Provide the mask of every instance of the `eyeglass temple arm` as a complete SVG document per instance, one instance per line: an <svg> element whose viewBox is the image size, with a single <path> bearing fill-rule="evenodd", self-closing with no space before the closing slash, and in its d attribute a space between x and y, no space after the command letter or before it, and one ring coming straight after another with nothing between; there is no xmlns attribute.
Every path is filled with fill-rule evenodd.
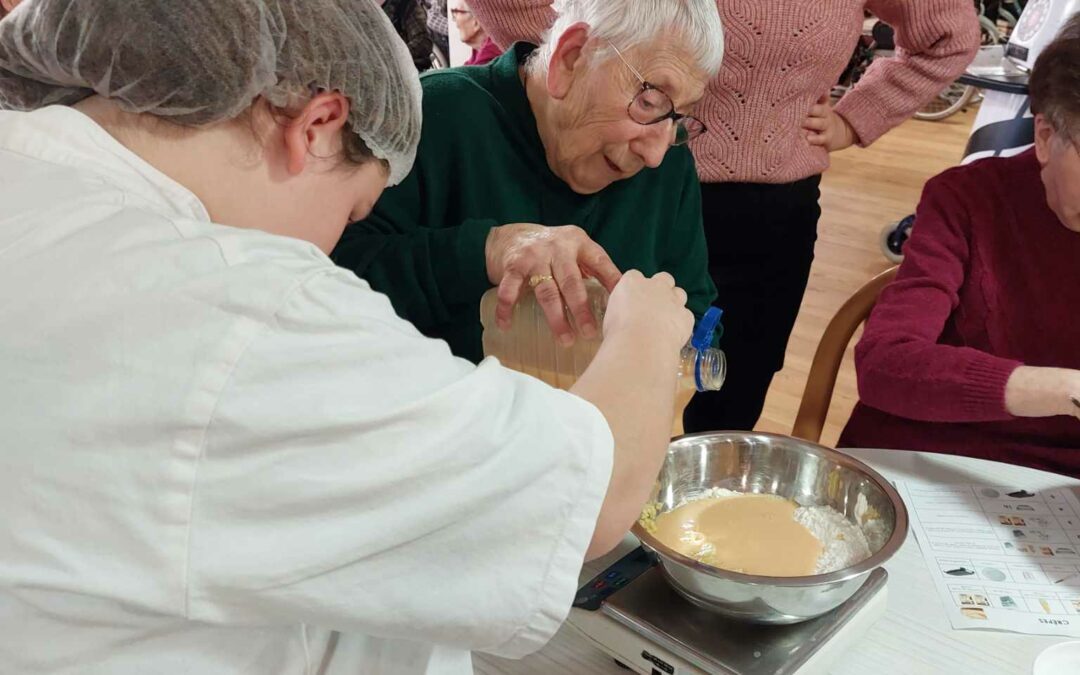
<svg viewBox="0 0 1080 675"><path fill-rule="evenodd" d="M647 83L645 79L638 70L627 61L619 49L610 41L607 42L615 52L619 58L636 77L643 84Z"/></svg>

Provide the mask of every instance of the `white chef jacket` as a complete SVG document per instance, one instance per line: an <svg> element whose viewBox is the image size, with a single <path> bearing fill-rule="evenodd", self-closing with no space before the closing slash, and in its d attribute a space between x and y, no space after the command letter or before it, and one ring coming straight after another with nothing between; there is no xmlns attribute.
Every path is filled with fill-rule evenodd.
<svg viewBox="0 0 1080 675"><path fill-rule="evenodd" d="M587 403L488 361L475 368L394 315L389 301L307 242L213 224L195 196L135 156L78 110L56 106L32 113L0 114L0 672L131 675L471 673L470 649L517 657L543 646L565 617L610 476L613 440L602 416Z"/></svg>

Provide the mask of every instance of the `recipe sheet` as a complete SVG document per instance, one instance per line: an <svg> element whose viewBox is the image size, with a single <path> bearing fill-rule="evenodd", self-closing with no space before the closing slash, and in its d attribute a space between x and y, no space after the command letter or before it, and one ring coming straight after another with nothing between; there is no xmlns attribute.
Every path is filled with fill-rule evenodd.
<svg viewBox="0 0 1080 675"><path fill-rule="evenodd" d="M896 484L908 507L911 526L944 604L952 626L957 629L997 629L1037 635L1059 635L1080 637L1080 499L1068 488L1036 492L1017 487L980 485L942 485L905 481Z"/></svg>

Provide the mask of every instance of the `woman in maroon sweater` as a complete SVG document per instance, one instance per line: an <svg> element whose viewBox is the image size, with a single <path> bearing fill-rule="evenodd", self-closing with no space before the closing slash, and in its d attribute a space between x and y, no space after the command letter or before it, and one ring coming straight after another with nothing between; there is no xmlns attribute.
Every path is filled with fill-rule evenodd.
<svg viewBox="0 0 1080 675"><path fill-rule="evenodd" d="M945 172L927 184L897 280L884 291L855 353L861 399L841 439L841 446L898 448L974 456L1080 476L1080 153L1080 21L1078 15L1039 59L1031 78L1032 110L1035 114L1036 148L1014 158L986 160Z"/></svg>

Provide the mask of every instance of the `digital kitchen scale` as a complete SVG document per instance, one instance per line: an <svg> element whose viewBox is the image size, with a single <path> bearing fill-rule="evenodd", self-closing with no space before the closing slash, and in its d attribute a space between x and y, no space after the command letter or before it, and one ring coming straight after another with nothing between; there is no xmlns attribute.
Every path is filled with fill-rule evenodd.
<svg viewBox="0 0 1080 675"><path fill-rule="evenodd" d="M647 675L826 675L836 658L854 645L885 612L887 572L880 568L871 573L863 587L845 604L826 615L807 622L786 626L764 626L735 621L692 605L671 588L649 554L639 547L586 583L579 592L567 623L629 670Z"/></svg>

